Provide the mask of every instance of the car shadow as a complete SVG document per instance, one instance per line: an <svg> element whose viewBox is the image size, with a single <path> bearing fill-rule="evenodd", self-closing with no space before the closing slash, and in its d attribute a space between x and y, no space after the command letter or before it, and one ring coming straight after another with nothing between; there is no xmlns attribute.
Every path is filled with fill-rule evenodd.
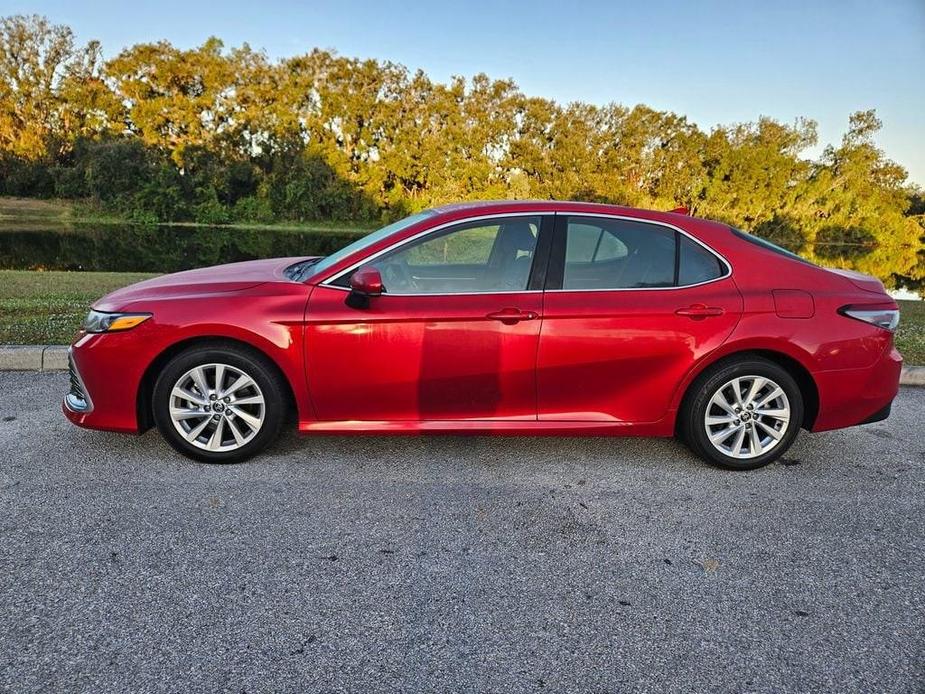
<svg viewBox="0 0 925 694"><path fill-rule="evenodd" d="M267 464L305 467L344 464L358 469L394 467L409 468L424 466L430 469L479 472L523 469L529 465L539 470L583 468L654 470L665 472L718 471L697 457L682 442L671 438L615 437L496 436L437 434L415 435L302 435L293 431L284 433L276 443L255 458L236 465L210 466L234 468L244 465ZM135 462L146 459L181 464L198 464L173 450L153 428L138 437L69 427L70 448L85 458L103 456ZM837 434L808 435L804 431L778 465L786 467L800 465L812 458L826 460L838 455L839 444Z"/></svg>

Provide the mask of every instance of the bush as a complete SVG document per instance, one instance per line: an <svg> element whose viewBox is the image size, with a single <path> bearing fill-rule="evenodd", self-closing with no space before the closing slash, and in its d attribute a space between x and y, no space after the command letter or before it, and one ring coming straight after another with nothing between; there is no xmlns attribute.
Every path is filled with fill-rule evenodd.
<svg viewBox="0 0 925 694"><path fill-rule="evenodd" d="M187 218L189 206L186 201L182 186L175 179L175 175L172 169L168 167L161 167L155 178L144 183L140 191L116 207L129 216L142 213L162 222L178 221Z"/></svg>
<svg viewBox="0 0 925 694"><path fill-rule="evenodd" d="M52 177L54 181L54 193L56 197L68 199L77 199L87 197L86 187L86 183L83 171L72 165L57 165L51 171Z"/></svg>
<svg viewBox="0 0 925 694"><path fill-rule="evenodd" d="M240 161L234 161L224 167L221 173L220 188L217 192L219 200L228 206L234 206L241 200L252 196L256 193L258 186L258 176L259 172L251 163Z"/></svg>
<svg viewBox="0 0 925 694"><path fill-rule="evenodd" d="M143 144L137 139L118 140L88 143L84 143L75 151L76 167L83 170L86 194L103 201L110 201L136 192L142 184L150 178L151 167Z"/></svg>
<svg viewBox="0 0 925 694"><path fill-rule="evenodd" d="M0 190L3 194L21 197L51 197L54 193L54 179L51 173L51 169L46 163L38 161L26 161L11 157L4 157L0 162Z"/></svg>
<svg viewBox="0 0 925 694"><path fill-rule="evenodd" d="M229 210L219 202L215 194L215 190L210 190L211 196L206 198L205 200L194 207L194 221L201 224L212 225L217 225L228 224L231 220Z"/></svg>
<svg viewBox="0 0 925 694"><path fill-rule="evenodd" d="M133 224L147 226L152 225L156 225L161 221L154 212L140 208L134 208L129 215L129 221Z"/></svg>
<svg viewBox="0 0 925 694"><path fill-rule="evenodd" d="M237 200L232 211L232 217L238 222L267 223L274 221L274 216L272 208L268 200L254 196L249 196Z"/></svg>

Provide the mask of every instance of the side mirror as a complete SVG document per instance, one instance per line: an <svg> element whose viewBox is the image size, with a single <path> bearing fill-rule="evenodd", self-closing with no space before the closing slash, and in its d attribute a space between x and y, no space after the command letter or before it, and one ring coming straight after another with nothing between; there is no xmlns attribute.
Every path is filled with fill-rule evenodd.
<svg viewBox="0 0 925 694"><path fill-rule="evenodd" d="M368 308L370 298L380 296L383 292L383 284L380 272L374 267L369 266L358 269L352 276L350 282L351 291L346 300L347 305L353 308Z"/></svg>
<svg viewBox="0 0 925 694"><path fill-rule="evenodd" d="M351 291L370 297L375 297L380 296L383 292L383 284L381 275L378 269L374 267L367 266L359 269L352 275L350 282Z"/></svg>

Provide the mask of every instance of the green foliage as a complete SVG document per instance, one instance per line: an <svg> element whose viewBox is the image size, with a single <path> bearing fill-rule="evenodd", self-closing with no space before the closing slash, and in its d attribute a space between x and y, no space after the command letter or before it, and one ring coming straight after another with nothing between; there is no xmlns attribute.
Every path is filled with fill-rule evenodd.
<svg viewBox="0 0 925 694"><path fill-rule="evenodd" d="M137 206L136 207L132 207L128 218L133 225L154 226L158 224L160 218L153 212Z"/></svg>
<svg viewBox="0 0 925 694"><path fill-rule="evenodd" d="M132 195L116 201L112 208L123 212L129 219L147 218L162 222L170 222L188 218L191 203L187 198L182 179L175 167L167 163L163 163L150 172L149 177L138 181L138 190Z"/></svg>
<svg viewBox="0 0 925 694"><path fill-rule="evenodd" d="M238 199L235 203L232 211L232 215L235 221L249 223L271 223L275 218L274 212L268 199L264 197L249 196Z"/></svg>
<svg viewBox="0 0 925 694"><path fill-rule="evenodd" d="M805 231L801 227L799 221L786 215L776 213L772 218L755 225L754 231L756 235L766 239L794 253L800 253L804 251L807 240Z"/></svg>
<svg viewBox="0 0 925 694"><path fill-rule="evenodd" d="M395 63L346 58L321 50L275 61L245 45L228 49L216 37L193 49L180 49L165 41L130 46L103 63L98 42L77 46L70 30L37 16L0 19L0 194L88 199L105 213L149 223L183 221L206 223L330 220L389 220L444 202L484 198L576 199L666 209L684 205L694 214L748 229L813 260L872 273L889 285L921 286L925 280L922 192L909 184L904 170L884 156L873 140L882 125L873 111L855 112L840 143L826 147L816 161L802 155L817 142L816 123L801 118L789 125L766 118L704 131L680 115L640 106L569 104L524 95L513 82L480 75L443 84Z"/></svg>
<svg viewBox="0 0 925 694"><path fill-rule="evenodd" d="M214 189L207 189L204 193L204 200L194 206L194 221L200 224L211 225L223 225L229 222L231 217L229 209L220 203Z"/></svg>

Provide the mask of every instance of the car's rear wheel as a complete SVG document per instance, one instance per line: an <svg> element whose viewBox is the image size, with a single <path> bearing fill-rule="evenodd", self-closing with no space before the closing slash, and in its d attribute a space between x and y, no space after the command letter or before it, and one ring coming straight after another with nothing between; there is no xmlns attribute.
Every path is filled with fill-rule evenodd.
<svg viewBox="0 0 925 694"><path fill-rule="evenodd" d="M724 362L701 375L693 385L681 414L681 430L683 437L693 451L712 464L731 469L741 470L754 469L769 464L784 454L797 436L803 419L803 400L798 384L788 372L776 363L756 357Z"/></svg>
<svg viewBox="0 0 925 694"><path fill-rule="evenodd" d="M260 354L229 344L194 347L175 356L165 367L156 382L153 394L153 413L158 429L171 446L188 457L204 462L221 463L240 462L257 454L277 438L285 419L285 387L275 369Z"/></svg>

